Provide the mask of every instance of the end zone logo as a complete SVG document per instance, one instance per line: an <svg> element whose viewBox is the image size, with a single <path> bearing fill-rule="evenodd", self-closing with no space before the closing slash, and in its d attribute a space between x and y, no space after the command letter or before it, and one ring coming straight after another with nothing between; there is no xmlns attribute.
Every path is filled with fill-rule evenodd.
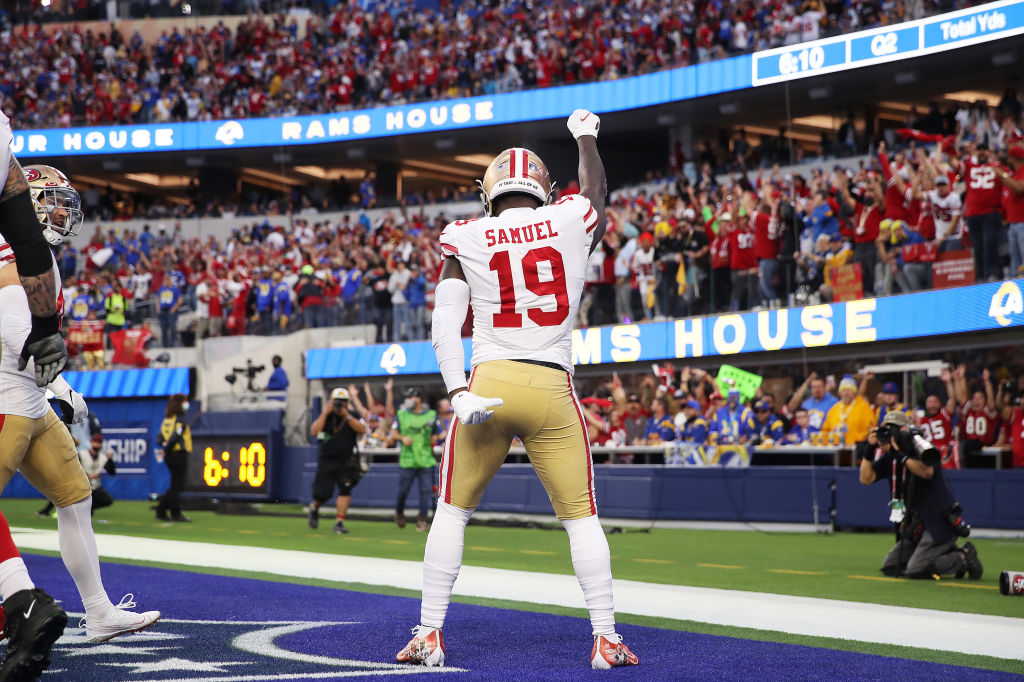
<svg viewBox="0 0 1024 682"><path fill-rule="evenodd" d="M992 298L988 314L1001 326L1005 327L1010 325L1012 321L1009 315L1024 313L1024 299L1016 282L1008 281L1002 284Z"/></svg>

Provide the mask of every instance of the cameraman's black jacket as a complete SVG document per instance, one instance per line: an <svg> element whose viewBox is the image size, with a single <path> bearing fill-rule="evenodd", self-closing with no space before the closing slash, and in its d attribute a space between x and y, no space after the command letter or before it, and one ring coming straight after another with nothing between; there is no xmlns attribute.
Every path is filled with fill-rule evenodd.
<svg viewBox="0 0 1024 682"><path fill-rule="evenodd" d="M332 411L325 419L323 434L327 434L327 439L320 442L319 451L319 457L321 461L342 465L350 465L357 457L356 447L357 443L357 434L342 417Z"/></svg>
<svg viewBox="0 0 1024 682"><path fill-rule="evenodd" d="M892 449L874 461L872 466L878 480L888 481L891 487L896 484L896 495L904 500L908 514L915 514L924 525L936 544L952 541L957 537L945 516L945 512L953 507L956 502L951 488L943 473L941 456L935 448L925 451L920 457L921 462L933 468L934 474L931 479L924 479L910 472L900 461L906 452L918 457L908 433L902 432L896 436L900 446L899 452Z"/></svg>

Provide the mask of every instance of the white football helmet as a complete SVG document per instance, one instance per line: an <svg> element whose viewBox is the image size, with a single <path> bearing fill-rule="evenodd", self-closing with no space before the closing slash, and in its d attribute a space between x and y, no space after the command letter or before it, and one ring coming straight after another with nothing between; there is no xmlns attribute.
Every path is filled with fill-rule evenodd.
<svg viewBox="0 0 1024 682"><path fill-rule="evenodd" d="M47 165L32 165L23 169L29 188L29 193L38 219L42 227L45 239L53 246L59 246L68 239L77 235L84 221L84 214L81 208L81 197L63 173L57 169Z"/></svg>
<svg viewBox="0 0 1024 682"><path fill-rule="evenodd" d="M485 211L488 216L492 215L492 207L494 199L507 193L521 193L534 197L544 205L550 203L554 193L554 185L551 181L546 164L533 152L524 148L510 148L499 153L488 167L482 180L477 181Z"/></svg>

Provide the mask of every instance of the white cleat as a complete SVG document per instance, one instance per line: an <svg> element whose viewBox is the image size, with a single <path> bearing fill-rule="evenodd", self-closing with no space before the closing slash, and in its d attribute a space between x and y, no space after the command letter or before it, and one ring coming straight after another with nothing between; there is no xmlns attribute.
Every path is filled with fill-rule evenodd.
<svg viewBox="0 0 1024 682"><path fill-rule="evenodd" d="M121 601L105 618L97 620L85 619L86 636L88 641L92 643L98 643L105 642L115 637L140 631L150 627L160 619L161 615L160 611L150 611L139 613L127 610L136 606L132 594L126 594Z"/></svg>

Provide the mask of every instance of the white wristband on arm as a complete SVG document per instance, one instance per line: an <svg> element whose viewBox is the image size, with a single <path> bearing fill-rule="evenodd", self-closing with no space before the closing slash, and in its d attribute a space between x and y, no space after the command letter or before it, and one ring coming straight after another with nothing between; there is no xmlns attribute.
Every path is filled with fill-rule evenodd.
<svg viewBox="0 0 1024 682"><path fill-rule="evenodd" d="M467 315L470 301L470 290L467 281L449 277L439 282L435 289L435 303L432 315L432 341L443 380L449 393L457 389L466 388L468 384L465 372L465 355L462 342L461 331Z"/></svg>
<svg viewBox="0 0 1024 682"><path fill-rule="evenodd" d="M66 400L66 401L70 402L71 387L62 376L57 376L47 387L53 392L55 397Z"/></svg>

